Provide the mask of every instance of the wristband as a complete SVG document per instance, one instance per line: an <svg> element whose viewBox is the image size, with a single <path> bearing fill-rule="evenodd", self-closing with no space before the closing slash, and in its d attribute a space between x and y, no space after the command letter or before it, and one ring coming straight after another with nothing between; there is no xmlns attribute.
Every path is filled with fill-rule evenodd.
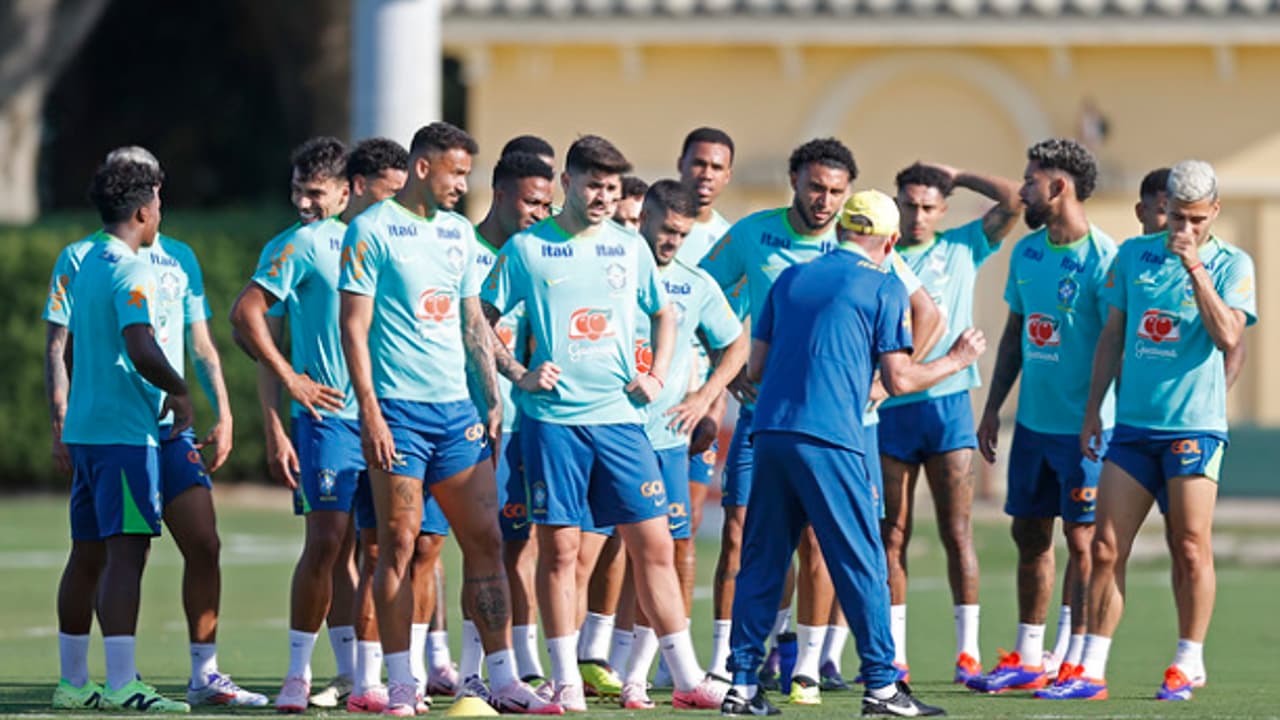
<svg viewBox="0 0 1280 720"><path fill-rule="evenodd" d="M665 389L665 383L663 379L655 374L651 373L648 373L649 377L650 377L658 383L661 389Z"/></svg>
<svg viewBox="0 0 1280 720"><path fill-rule="evenodd" d="M1202 262L1197 261L1197 263L1190 267L1186 268L1187 273L1190 274L1196 270L1204 267Z"/></svg>

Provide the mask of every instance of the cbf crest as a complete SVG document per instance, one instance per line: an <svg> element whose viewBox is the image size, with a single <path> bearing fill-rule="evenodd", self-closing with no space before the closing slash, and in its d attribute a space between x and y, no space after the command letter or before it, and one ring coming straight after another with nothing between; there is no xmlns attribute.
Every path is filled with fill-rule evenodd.
<svg viewBox="0 0 1280 720"><path fill-rule="evenodd" d="M1060 309L1072 311L1079 294L1079 284L1073 275L1066 275L1059 280L1057 294Z"/></svg>
<svg viewBox="0 0 1280 720"><path fill-rule="evenodd" d="M318 471L319 488L321 497L332 498L335 492L337 474L335 470L325 468Z"/></svg>

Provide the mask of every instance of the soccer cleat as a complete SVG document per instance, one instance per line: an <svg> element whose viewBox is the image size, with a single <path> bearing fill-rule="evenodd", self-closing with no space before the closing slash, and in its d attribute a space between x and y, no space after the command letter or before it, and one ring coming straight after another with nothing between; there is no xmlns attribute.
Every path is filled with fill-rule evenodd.
<svg viewBox="0 0 1280 720"><path fill-rule="evenodd" d="M583 679L585 693L587 696L618 697L622 688L622 682L616 671L603 660L584 660L579 662L579 670Z"/></svg>
<svg viewBox="0 0 1280 720"><path fill-rule="evenodd" d="M585 712L587 709L583 687L577 684L563 684L555 683L551 702L557 704L566 712Z"/></svg>
<svg viewBox="0 0 1280 720"><path fill-rule="evenodd" d="M420 715L425 715L430 711L432 704L432 698L424 692L425 688L421 690L416 690L415 714Z"/></svg>
<svg viewBox="0 0 1280 720"><path fill-rule="evenodd" d="M910 682L910 671L908 666L904 664L899 664L895 662L893 666L897 669L897 674L895 678L895 682ZM854 683L859 684L865 684L864 679L861 674L855 676Z"/></svg>
<svg viewBox="0 0 1280 720"><path fill-rule="evenodd" d="M1163 681L1155 696L1157 700L1170 701L1184 701L1192 699L1192 693L1193 687L1191 681L1183 671L1175 665L1171 665L1165 671Z"/></svg>
<svg viewBox="0 0 1280 720"><path fill-rule="evenodd" d="M427 694L437 696L454 696L457 692L460 681L460 677L457 668L451 664L430 668L428 672Z"/></svg>
<svg viewBox="0 0 1280 720"><path fill-rule="evenodd" d="M956 660L953 682L957 684L967 684L969 681L982 675L982 668L979 662L967 653L960 653Z"/></svg>
<svg viewBox="0 0 1280 720"><path fill-rule="evenodd" d="M1037 699L1058 700L1100 700L1107 699L1108 695L1106 680L1087 678L1083 675L1083 665L1076 665L1071 668L1071 675L1064 675L1060 672L1057 683L1037 691L1034 695Z"/></svg>
<svg viewBox="0 0 1280 720"><path fill-rule="evenodd" d="M488 702L490 698L489 688L486 685L481 677L477 675L471 675L466 678L458 688L455 699L466 697L474 697L479 698Z"/></svg>
<svg viewBox="0 0 1280 720"><path fill-rule="evenodd" d="M818 705L822 703L820 687L817 681L806 675L795 675L791 680L791 687L788 696L788 700L791 704L804 705Z"/></svg>
<svg viewBox="0 0 1280 720"><path fill-rule="evenodd" d="M416 683L390 683L388 687L388 699L386 707L382 711L383 715L398 717L409 717L417 715L418 697Z"/></svg>
<svg viewBox="0 0 1280 720"><path fill-rule="evenodd" d="M710 674L688 691L675 690L672 695L672 704L675 709L720 709L730 686L726 683L716 679Z"/></svg>
<svg viewBox="0 0 1280 720"><path fill-rule="evenodd" d="M324 708L337 708L347 697L354 688L354 684L351 678L339 675L334 677L323 689L311 696L309 700L311 705Z"/></svg>
<svg viewBox="0 0 1280 720"><path fill-rule="evenodd" d="M820 672L820 686L822 691L845 691L852 690L850 686L845 680L833 661L828 661L822 665Z"/></svg>
<svg viewBox="0 0 1280 720"><path fill-rule="evenodd" d="M648 697L646 683L626 681L623 686L620 697L620 704L624 709L635 710L650 710L656 708L655 703Z"/></svg>
<svg viewBox="0 0 1280 720"><path fill-rule="evenodd" d="M515 681L492 692L490 696L490 703L498 712L507 713L543 715L561 715L565 712L562 706L547 698L524 681Z"/></svg>
<svg viewBox="0 0 1280 720"><path fill-rule="evenodd" d="M236 707L264 707L270 702L266 695L245 690L234 683L229 675L212 673L205 678L206 684L200 688L193 688L189 685L186 692L187 703L192 706L205 705L222 705Z"/></svg>
<svg viewBox="0 0 1280 720"><path fill-rule="evenodd" d="M1077 666L1071 663L1065 662L1061 662L1053 685L1063 684L1070 682Z"/></svg>
<svg viewBox="0 0 1280 720"><path fill-rule="evenodd" d="M769 702L762 687L758 689L754 696L748 700L731 687L726 694L721 706L721 716L773 716L781 714L780 710Z"/></svg>
<svg viewBox="0 0 1280 720"><path fill-rule="evenodd" d="M135 680L114 692L108 690L103 693L98 706L100 710L111 712L152 713L185 714L190 712L190 706L184 702L171 700L161 695L152 687L139 680Z"/></svg>
<svg viewBox="0 0 1280 720"><path fill-rule="evenodd" d="M388 691L386 687L381 685L368 688L363 694L349 693L345 709L350 713L380 713L384 711L388 703Z"/></svg>
<svg viewBox="0 0 1280 720"><path fill-rule="evenodd" d="M274 705L279 713L301 713L306 711L311 688L310 681L300 677L292 676L286 678Z"/></svg>
<svg viewBox="0 0 1280 720"><path fill-rule="evenodd" d="M86 682L82 687L75 687L65 680L61 680L53 693L52 704L53 709L68 710L84 710L97 709L104 691L103 687L91 681Z"/></svg>
<svg viewBox="0 0 1280 720"><path fill-rule="evenodd" d="M1014 690L1033 690L1043 688L1048 684L1048 678L1042 666L1026 666L1022 664L1020 655L1016 651L1008 654L1002 650L1000 654L1000 661L990 673L973 678L966 683L967 687L978 692L996 694Z"/></svg>
<svg viewBox="0 0 1280 720"><path fill-rule="evenodd" d="M781 668L781 656L776 644L766 657L758 674L759 688L775 692L780 690Z"/></svg>
<svg viewBox="0 0 1280 720"><path fill-rule="evenodd" d="M863 694L862 716L901 716L905 717L928 716L942 716L947 714L942 708L925 704L915 697L906 682L898 681L896 685L896 692L892 697L884 699L877 698L872 695L869 689Z"/></svg>

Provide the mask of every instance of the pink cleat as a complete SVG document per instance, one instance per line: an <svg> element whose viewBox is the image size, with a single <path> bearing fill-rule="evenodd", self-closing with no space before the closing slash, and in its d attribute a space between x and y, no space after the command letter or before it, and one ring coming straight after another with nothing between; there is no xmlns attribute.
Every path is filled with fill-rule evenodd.
<svg viewBox="0 0 1280 720"><path fill-rule="evenodd" d="M388 702L383 711L384 715L395 717L411 717L417 714L418 697L416 683L391 683L388 688Z"/></svg>
<svg viewBox="0 0 1280 720"><path fill-rule="evenodd" d="M358 695L353 692L348 696L346 708L349 713L381 713L386 709L388 702L388 691L386 687L379 685L368 689L362 694Z"/></svg>
<svg viewBox="0 0 1280 720"><path fill-rule="evenodd" d="M675 709L719 709L722 705L729 686L710 677L705 677L702 681L692 689L686 691L674 690L672 697L672 704Z"/></svg>
<svg viewBox="0 0 1280 720"><path fill-rule="evenodd" d="M304 713L307 709L310 695L311 685L309 681L301 677L292 676L286 678L275 704L277 711L281 713Z"/></svg>
<svg viewBox="0 0 1280 720"><path fill-rule="evenodd" d="M490 704L500 712L505 713L543 715L563 715L565 710L559 703L545 697L539 692L523 681L516 681L490 693Z"/></svg>
<svg viewBox="0 0 1280 720"><path fill-rule="evenodd" d="M623 709L636 710L650 710L655 708L655 703L648 697L646 683L641 682L625 681L620 694L620 702Z"/></svg>

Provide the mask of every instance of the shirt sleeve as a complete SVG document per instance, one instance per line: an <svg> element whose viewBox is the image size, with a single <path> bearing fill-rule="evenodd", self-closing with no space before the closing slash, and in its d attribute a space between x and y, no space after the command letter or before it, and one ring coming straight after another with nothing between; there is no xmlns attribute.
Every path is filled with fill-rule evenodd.
<svg viewBox="0 0 1280 720"><path fill-rule="evenodd" d="M478 255L482 251L476 242L467 242L464 261L464 269L459 288L459 298L463 299L478 296L488 274L485 268L478 260Z"/></svg>
<svg viewBox="0 0 1280 720"><path fill-rule="evenodd" d="M1127 253L1122 249L1116 255L1112 261L1103 284L1102 297L1106 304L1114 307L1123 312L1127 312L1127 286L1125 270L1125 257Z"/></svg>
<svg viewBox="0 0 1280 720"><path fill-rule="evenodd" d="M188 278L188 285L186 294L184 298L185 320L186 324L190 324L209 320L212 316L205 289L202 270L194 251L185 246L179 254L179 261Z"/></svg>
<svg viewBox="0 0 1280 720"><path fill-rule="evenodd" d="M348 228L344 236L340 262L339 290L367 296L375 295L381 266L385 258L385 249L377 236L366 226L361 217L357 217Z"/></svg>
<svg viewBox="0 0 1280 720"><path fill-rule="evenodd" d="M890 253L889 260L889 265L888 269L899 279L905 288L908 296L912 295L923 286L918 277L902 257L897 251Z"/></svg>
<svg viewBox="0 0 1280 720"><path fill-rule="evenodd" d="M70 292L72 282L78 269L73 257L72 246L67 246L58 254L51 276L48 296L43 317L46 321L66 327L70 325L72 300Z"/></svg>
<svg viewBox="0 0 1280 720"><path fill-rule="evenodd" d="M733 236L736 225L727 232L720 239L702 259L699 263L699 267L706 271L714 279L721 289L727 292L736 286L740 280L745 280L745 267L741 254L741 246L734 244ZM745 287L742 292L745 296Z"/></svg>
<svg viewBox="0 0 1280 720"><path fill-rule="evenodd" d="M730 306L724 294L709 276L704 276L706 288L702 295L699 319L699 325L712 348L721 349L735 341L742 333L742 325Z"/></svg>
<svg viewBox="0 0 1280 720"><path fill-rule="evenodd" d="M637 299L640 309L648 315L652 315L668 304L667 294L660 280L652 253L648 249L641 240L636 245L638 258L637 267Z"/></svg>
<svg viewBox="0 0 1280 720"><path fill-rule="evenodd" d="M1025 314L1019 287L1018 270L1019 264L1016 251L1010 261L1004 295L1004 299L1010 308L1010 312L1020 315Z"/></svg>
<svg viewBox="0 0 1280 720"><path fill-rule="evenodd" d="M494 264L480 290L481 300L494 306L504 316L524 301L528 291L529 279L515 239L507 242L496 257Z"/></svg>
<svg viewBox="0 0 1280 720"><path fill-rule="evenodd" d="M1110 314L1110 304L1106 295L1110 292L1111 273L1115 265L1118 255L1117 248L1113 245L1102 247L1097 273L1094 279L1093 286L1096 297L1096 305L1098 310L1099 320L1104 327Z"/></svg>
<svg viewBox="0 0 1280 720"><path fill-rule="evenodd" d="M1257 320L1256 288L1254 264L1250 256L1243 252L1237 252L1231 257L1229 262L1224 264L1215 279L1215 287L1229 308L1241 310L1246 315L1246 325L1253 325Z"/></svg>
<svg viewBox="0 0 1280 720"><path fill-rule="evenodd" d="M980 217L970 222L949 231L948 234L954 234L952 239L964 244L971 253L975 267L980 267L983 263L1000 249L1002 243L998 242L993 244L984 229L984 219Z"/></svg>
<svg viewBox="0 0 1280 720"><path fill-rule="evenodd" d="M155 287L155 280L149 266L142 262L126 262L117 264L113 285L112 300L117 318L117 328L121 331L129 326L140 324L153 325L152 303Z"/></svg>
<svg viewBox="0 0 1280 720"><path fill-rule="evenodd" d="M906 350L910 352L913 347L909 297L900 283L888 282L882 284L878 294L879 299L877 315L875 321L875 339L874 344L876 358L886 353Z"/></svg>
<svg viewBox="0 0 1280 720"><path fill-rule="evenodd" d="M303 280L307 274L310 253L304 239L294 234L275 240L264 252L262 258L252 280L282 303Z"/></svg>

